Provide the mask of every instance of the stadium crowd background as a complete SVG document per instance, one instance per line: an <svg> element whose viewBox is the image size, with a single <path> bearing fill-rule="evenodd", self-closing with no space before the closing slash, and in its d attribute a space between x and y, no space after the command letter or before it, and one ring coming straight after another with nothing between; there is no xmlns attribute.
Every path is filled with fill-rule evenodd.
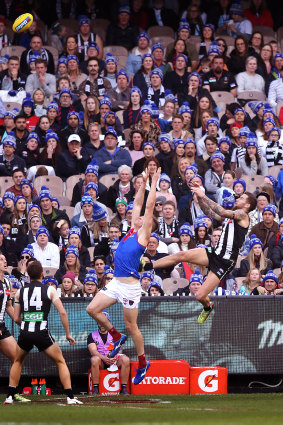
<svg viewBox="0 0 283 425"><path fill-rule="evenodd" d="M63 296L94 296L113 276L113 260L119 239L129 231L134 198L141 183L143 170L148 167L151 176L159 165L162 170L155 207L155 225L145 256L148 261L201 245L215 246L221 234L219 223L204 215L187 185L195 178L209 197L227 208L232 208L236 198L249 189L257 194L257 209L251 213L249 234L233 273L220 282L215 294L280 294L283 289L281 265L283 258L283 205L281 201L283 185L283 136L281 132L283 96L282 73L283 20L282 5L270 1L268 10L262 0L248 2L210 1L132 1L128 4L116 1L72 1L26 2L1 2L0 35L0 137L0 163L1 205L0 250L7 258L12 294L27 281L26 261L33 256L42 262L46 276L45 283L55 285ZM207 271L192 264L183 263L174 268L142 273L141 283L144 295L195 294ZM33 13L34 21L28 31L22 34L11 33L12 21L24 12ZM152 185L149 177L147 189Z"/></svg>

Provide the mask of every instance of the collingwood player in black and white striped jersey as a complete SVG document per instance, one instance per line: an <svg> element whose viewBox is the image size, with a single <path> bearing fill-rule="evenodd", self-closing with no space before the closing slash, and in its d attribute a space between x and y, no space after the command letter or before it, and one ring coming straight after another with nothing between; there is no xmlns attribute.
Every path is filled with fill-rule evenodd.
<svg viewBox="0 0 283 425"><path fill-rule="evenodd" d="M70 333L69 328L68 316L54 287L42 284L43 270L41 263L34 260L27 266L27 272L30 278L30 283L26 285L18 291L15 297L14 319L17 323L21 322L21 329L16 347L15 359L10 372L8 394L4 404L12 404L16 393L21 374L22 366L25 359L31 349L35 345L39 351L43 351L57 365L60 379L67 397L67 404L83 404L78 399L74 397L71 385L70 373L61 350L51 335L48 329L48 316L50 309L52 303L57 309L66 334L66 338L72 346L76 343Z"/></svg>
<svg viewBox="0 0 283 425"><path fill-rule="evenodd" d="M180 251L179 253L165 257L153 263L153 268L161 268L168 267L183 262L187 262L207 267L209 271L207 276L204 282L196 294L196 299L202 303L203 309L198 319L198 323L202 323L208 318L213 306L208 296L217 286L226 275L231 272L236 263L239 251L245 241L245 237L248 231L249 223L248 213L256 208L256 199L253 194L246 192L237 199L232 210L225 209L207 197L201 188L197 183L191 182L190 187L191 191L197 195L199 205L204 214L222 223L222 230L220 238L215 248L210 247L193 249L186 251Z"/></svg>
<svg viewBox="0 0 283 425"><path fill-rule="evenodd" d="M14 320L14 309L12 305L12 301L10 297L10 284L8 279L5 275L5 272L7 272L7 262L5 256L1 254L0 257L0 353L8 357L12 364L14 362L16 354L16 348L17 344L16 341L9 331L5 325L5 312ZM18 394L15 394L15 400L22 402L28 402L31 401Z"/></svg>

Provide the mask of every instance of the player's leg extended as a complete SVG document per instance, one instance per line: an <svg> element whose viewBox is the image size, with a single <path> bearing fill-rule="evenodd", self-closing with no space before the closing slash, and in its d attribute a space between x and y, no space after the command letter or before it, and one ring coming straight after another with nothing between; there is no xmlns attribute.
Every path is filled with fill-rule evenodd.
<svg viewBox="0 0 283 425"><path fill-rule="evenodd" d="M64 389L68 389L71 388L71 379L69 370L64 358L61 350L57 343L54 343L45 350L44 351L45 354L57 365L60 379Z"/></svg>
<svg viewBox="0 0 283 425"><path fill-rule="evenodd" d="M101 292L99 292L93 299L87 307L86 310L89 315L93 318L102 326L108 331L112 328L114 327L102 312L102 310L109 308L111 306L117 302L116 299L110 297L106 295Z"/></svg>
<svg viewBox="0 0 283 425"><path fill-rule="evenodd" d="M205 248L196 248L189 250L185 251L181 251L175 254L168 256L162 258L158 260L153 262L154 268L164 268L175 265L181 262L188 262L202 266L208 267L209 262Z"/></svg>
<svg viewBox="0 0 283 425"><path fill-rule="evenodd" d="M196 299L202 304L204 308L201 313L198 319L198 323L202 323L207 320L212 310L213 304L210 303L210 298L209 300L208 294L214 290L219 283L220 281L218 277L211 271L210 271L205 281L201 287L199 289L196 294Z"/></svg>
<svg viewBox="0 0 283 425"><path fill-rule="evenodd" d="M9 358L12 363L14 362L16 355L16 351L17 343L13 336L10 336L0 341L0 352L2 352L5 356Z"/></svg>

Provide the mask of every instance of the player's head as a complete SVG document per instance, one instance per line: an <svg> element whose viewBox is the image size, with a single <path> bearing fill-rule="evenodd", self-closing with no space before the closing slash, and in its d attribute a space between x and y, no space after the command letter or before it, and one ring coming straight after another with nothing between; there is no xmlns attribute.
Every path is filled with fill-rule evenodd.
<svg viewBox="0 0 283 425"><path fill-rule="evenodd" d="M27 271L31 281L41 281L43 277L43 270L42 266L40 262L36 260L34 260L28 264Z"/></svg>
<svg viewBox="0 0 283 425"><path fill-rule="evenodd" d="M246 212L248 213L252 211L256 208L257 204L257 202L256 198L253 194L249 192L245 192L237 199L235 204L234 209L242 209Z"/></svg>

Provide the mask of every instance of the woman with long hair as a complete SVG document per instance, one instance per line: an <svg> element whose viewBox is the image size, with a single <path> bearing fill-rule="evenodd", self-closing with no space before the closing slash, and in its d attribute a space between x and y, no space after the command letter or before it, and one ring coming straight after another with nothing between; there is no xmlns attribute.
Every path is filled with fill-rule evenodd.
<svg viewBox="0 0 283 425"><path fill-rule="evenodd" d="M75 281L76 285L80 288L82 286L82 282L84 281L86 273L86 269L85 266L81 265L79 259L79 251L77 247L73 245L70 245L67 249L65 255L65 260L64 265L59 268L55 274L55 277L60 285L62 283L63 277L66 273L67 271L71 271L75 273Z"/></svg>
<svg viewBox="0 0 283 425"><path fill-rule="evenodd" d="M151 108L148 104L144 104L141 109L141 118L138 123L134 125L131 127L131 131L137 130L141 130L143 133L145 142L150 142L154 144L156 147L158 138L160 136L161 132L159 125L157 125L151 117L152 117L152 112Z"/></svg>
<svg viewBox="0 0 283 425"><path fill-rule="evenodd" d="M31 182L25 178L23 178L20 183L20 187L22 194L26 200L27 204L27 208L33 204L35 204L37 201L38 203L38 196L34 195L33 192L33 186Z"/></svg>
<svg viewBox="0 0 283 425"><path fill-rule="evenodd" d="M204 112L206 112L211 116L217 116L217 114L214 114L213 109L212 101L210 96L202 95L199 99L196 110L193 113L192 118L193 126L194 128L198 128L202 126L202 122L201 118Z"/></svg>
<svg viewBox="0 0 283 425"><path fill-rule="evenodd" d="M79 60L77 56L75 55L68 55L67 58L67 69L68 73L71 83L71 90L73 94L77 94L79 93L78 89L81 83L86 80L87 76L86 74L82 73L82 72L79 67Z"/></svg>
<svg viewBox="0 0 283 425"><path fill-rule="evenodd" d="M243 283L238 292L240 296L241 295L251 295L251 293L256 287L260 285L262 280L262 276L260 270L257 268L250 268L245 279L244 278Z"/></svg>
<svg viewBox="0 0 283 425"><path fill-rule="evenodd" d="M178 159L177 164L177 169L178 169L177 173L173 176L172 177L171 181L172 191L176 197L177 203L182 195L183 197L182 187L183 189L183 184L185 181L185 174L184 174L187 167L190 166L190 162L188 158L186 157L182 157Z"/></svg>
<svg viewBox="0 0 283 425"><path fill-rule="evenodd" d="M184 140L180 139L175 139L173 145L173 151L171 157L172 165L170 177L172 178L176 174L178 170L177 168L179 159L184 157L185 153L185 144Z"/></svg>
<svg viewBox="0 0 283 425"><path fill-rule="evenodd" d="M143 99L147 99L148 91L149 88L151 87L150 76L151 71L154 69L154 61L153 56L149 53L147 53L142 56L142 63L141 67L138 72L134 75L133 82L133 86L137 86L141 91Z"/></svg>
<svg viewBox="0 0 283 425"><path fill-rule="evenodd" d="M250 175L259 174L264 176L268 174L268 167L266 159L262 156L259 155L257 142L255 137L254 139L250 138L251 139L247 139L246 146L246 153L244 157L239 160L239 166L242 170L244 175Z"/></svg>
<svg viewBox="0 0 283 425"><path fill-rule="evenodd" d="M245 17L250 20L253 26L267 26L272 28L273 30L274 24L273 19L270 10L266 9L263 0L250 0L250 7L246 9L245 8L244 15Z"/></svg>
<svg viewBox="0 0 283 425"><path fill-rule="evenodd" d="M78 47L76 35L71 35L67 37L66 38L62 56L68 57L66 56L71 55L76 55L81 63L84 59L84 54L83 52L81 53L78 52Z"/></svg>
<svg viewBox="0 0 283 425"><path fill-rule="evenodd" d="M264 42L264 38L262 33L258 31L254 31L251 36L249 43L249 44L254 50L257 54L259 54L263 46Z"/></svg>
<svg viewBox="0 0 283 425"><path fill-rule="evenodd" d="M190 28L190 34L193 35L201 35L202 32L203 22L200 9L197 5L193 4L191 4L188 8L187 10L186 19L188 21Z"/></svg>
<svg viewBox="0 0 283 425"><path fill-rule="evenodd" d="M16 154L21 158L25 160L26 165L27 169L33 166L40 165L39 149L40 141L39 137L36 132L31 132L27 137L25 145L23 145L17 150Z"/></svg>
<svg viewBox="0 0 283 425"><path fill-rule="evenodd" d="M220 54L224 60L225 65L229 59L227 55L228 47L225 39L221 38L218 37L216 40L219 48Z"/></svg>
<svg viewBox="0 0 283 425"><path fill-rule="evenodd" d="M15 206L12 214L11 221L11 235L12 239L18 243L22 243L19 241L26 235L28 231L27 214L27 202L24 196L21 195L15 198Z"/></svg>
<svg viewBox="0 0 283 425"><path fill-rule="evenodd" d="M88 130L89 126L89 124L95 122L95 117L99 112L99 104L98 100L96 96L89 95L86 99L85 103L84 116L83 121L85 130Z"/></svg>
<svg viewBox="0 0 283 425"><path fill-rule="evenodd" d="M49 120L50 124L50 129L56 132L58 132L61 130L61 126L58 122L57 118L59 109L58 110L58 105L56 101L52 101L47 107L47 116Z"/></svg>
<svg viewBox="0 0 283 425"><path fill-rule="evenodd" d="M107 212L100 207L96 204L94 204L93 213L92 217L82 226L81 238L83 246L87 247L96 246L100 242L106 242L102 239L108 239L108 231Z"/></svg>
<svg viewBox="0 0 283 425"><path fill-rule="evenodd" d="M212 41L214 41L214 26L211 24L205 24L202 28L201 36L201 40L199 52L199 59L201 59L203 57L208 55L209 49Z"/></svg>
<svg viewBox="0 0 283 425"><path fill-rule="evenodd" d="M268 259L264 256L262 243L259 238L256 237L256 235L251 235L250 242L250 251L247 257L241 260L238 275L242 277L247 275L248 271L253 268L257 268L261 273L261 274L265 275L268 270L272 268L272 261Z"/></svg>
<svg viewBox="0 0 283 425"><path fill-rule="evenodd" d="M188 54L185 41L182 39L177 39L174 44L173 50L172 51L167 58L167 62L168 62L172 70L175 70L176 62L176 58L180 55L184 55L186 56L188 60L187 67L187 71L190 72L191 70L191 62L189 58L188 59Z"/></svg>
<svg viewBox="0 0 283 425"><path fill-rule="evenodd" d="M36 126L35 131L38 135L40 139L40 147L44 147L45 145L45 139L47 132L50 128L50 122L47 115L40 116L38 124Z"/></svg>
<svg viewBox="0 0 283 425"><path fill-rule="evenodd" d="M75 297L76 295L75 277L75 273L71 271L67 271L63 277L61 287L61 297Z"/></svg>
<svg viewBox="0 0 283 425"><path fill-rule="evenodd" d="M253 48L248 46L248 42L247 41L244 37L240 36L238 36L235 40L235 46L234 50L230 53L230 58L227 63L227 66L230 72L231 72L235 75L241 72L245 72L245 63L248 56L253 56L257 58L258 60L259 55L255 52Z"/></svg>
<svg viewBox="0 0 283 425"><path fill-rule="evenodd" d="M45 94L43 90L44 89L38 88L35 90L34 90L32 98L33 98L34 106L34 112L37 117L40 117L45 116L47 111L44 103L45 101Z"/></svg>
<svg viewBox="0 0 283 425"><path fill-rule="evenodd" d="M156 157L152 157L147 159L144 165L144 172L147 168L149 172L149 176L148 179L146 183L146 190L150 190L150 189L152 182L153 175L154 175L160 166L160 164ZM157 190L159 190L159 181L158 179L157 186Z"/></svg>
<svg viewBox="0 0 283 425"><path fill-rule="evenodd" d="M56 169L56 163L58 155L62 152L62 150L57 133L50 129L46 132L45 139L45 145L43 149L40 154L40 162L43 166L44 165L50 166Z"/></svg>
<svg viewBox="0 0 283 425"><path fill-rule="evenodd" d="M124 125L124 129L130 128L131 126L136 124L141 118L141 106L143 105L142 94L141 90L137 87L135 86L131 88L130 95L130 99L128 108L124 111L123 112Z"/></svg>
<svg viewBox="0 0 283 425"><path fill-rule="evenodd" d="M168 254L171 255L181 251L186 251L190 249L196 248L196 244L194 240L194 235L192 231L191 227L189 223L185 223L180 227L179 232L179 240L177 243L173 243L168 246Z"/></svg>
<svg viewBox="0 0 283 425"><path fill-rule="evenodd" d="M130 133L129 140L130 143L129 146L125 148L129 153L132 159L132 166L134 166L135 162L140 159L144 157L144 154L142 148L143 142L144 140L142 131L138 130L134 130L134 131Z"/></svg>

